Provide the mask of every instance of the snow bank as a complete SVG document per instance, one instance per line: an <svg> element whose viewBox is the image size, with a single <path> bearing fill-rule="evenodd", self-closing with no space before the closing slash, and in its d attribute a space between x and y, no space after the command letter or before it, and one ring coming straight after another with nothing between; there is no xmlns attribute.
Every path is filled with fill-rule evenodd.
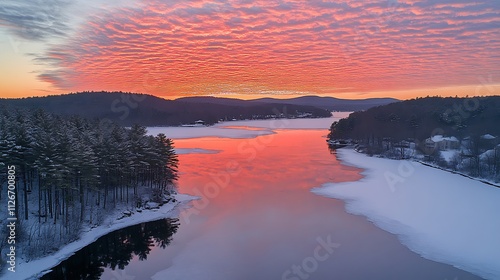
<svg viewBox="0 0 500 280"><path fill-rule="evenodd" d="M486 135L482 135L481 138L487 140L492 140L496 138L496 137L490 134L484 134Z"/></svg>
<svg viewBox="0 0 500 280"><path fill-rule="evenodd" d="M156 136L160 133L164 133L168 138L177 139L182 139L208 137L232 138L237 139L253 138L264 135L274 134L276 129L327 129L331 126L332 122L348 116L351 112L334 112L333 117L327 118L299 119L278 119L256 120L230 121L218 123L213 126L189 127L147 127L148 134Z"/></svg>
<svg viewBox="0 0 500 280"><path fill-rule="evenodd" d="M500 279L500 220L498 216L500 212L500 189L468 178L408 161L400 161L369 157L348 149L342 149L337 152L344 164L365 169L362 173L365 177L357 182L329 183L311 191L317 194L345 200L347 212L365 216L377 226L398 236L402 242L413 251L428 259L450 264L456 267L488 279Z"/></svg>
<svg viewBox="0 0 500 280"><path fill-rule="evenodd" d="M57 265L72 255L77 251L95 241L100 237L116 230L141 223L167 218L171 218L175 216L175 211L172 211L177 205L197 198L187 195L179 194L174 197L178 201L168 203L157 209L145 210L141 212L137 212L130 216L120 219L116 216L109 217L101 226L95 228L89 229L81 234L80 239L65 246L54 254L43 258L28 262L25 262L19 259L17 264L15 273L7 272L2 276L13 277L12 279L36 279L49 272L51 268Z"/></svg>
<svg viewBox="0 0 500 280"><path fill-rule="evenodd" d="M280 129L328 129L334 121L338 121L339 119L348 117L351 112L332 112L333 116L329 118L297 119L281 119L259 120L250 120L236 121L222 122L215 125L214 127L241 126L253 127L257 128Z"/></svg>
<svg viewBox="0 0 500 280"><path fill-rule="evenodd" d="M455 137L453 136L449 137L445 137L441 135L436 135L432 137L431 138L432 141L438 143L436 142L441 142L446 140L447 141L459 142L459 140Z"/></svg>
<svg viewBox="0 0 500 280"><path fill-rule="evenodd" d="M175 148L176 155L177 154L216 154L221 152L221 150L206 149L200 148Z"/></svg>
<svg viewBox="0 0 500 280"><path fill-rule="evenodd" d="M444 160L449 163L453 160L453 158L459 155L460 153L460 151L458 150L446 150L444 151L440 151L440 153Z"/></svg>
<svg viewBox="0 0 500 280"><path fill-rule="evenodd" d="M164 133L168 138L175 139L187 139L192 138L211 137L232 138L237 139L254 138L263 135L275 134L272 130L266 129L253 130L241 129L235 129L220 127L213 127L215 126L208 127L204 126L202 127L148 127L147 130L148 135L152 135L156 136L160 133Z"/></svg>

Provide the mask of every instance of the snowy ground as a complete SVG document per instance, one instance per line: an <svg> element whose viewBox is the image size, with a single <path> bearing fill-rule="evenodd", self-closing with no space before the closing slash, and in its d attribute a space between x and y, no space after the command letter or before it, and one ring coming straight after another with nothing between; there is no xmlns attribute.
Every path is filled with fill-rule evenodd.
<svg viewBox="0 0 500 280"><path fill-rule="evenodd" d="M444 160L448 163L449 163L456 157L460 154L460 151L458 150L448 150L444 151L440 151L440 153Z"/></svg>
<svg viewBox="0 0 500 280"><path fill-rule="evenodd" d="M300 119L287 119L265 120L248 120L238 121L222 122L213 126L216 127L227 127L231 126L235 127L244 126L259 128L264 128L275 129L279 128L294 129L329 129L333 121L337 121L342 118L348 117L351 112L332 112L332 117L328 118L306 119L308 118Z"/></svg>
<svg viewBox="0 0 500 280"><path fill-rule="evenodd" d="M251 130L243 129L237 129L211 126L211 127L204 126L202 127L148 127L147 130L149 135L157 135L160 133L166 134L168 138L175 139L187 139L192 138L211 137L234 138L252 138L257 137L263 135L267 135L275 133L268 129Z"/></svg>
<svg viewBox="0 0 500 280"><path fill-rule="evenodd" d="M174 139L183 139L208 137L232 138L236 139L253 138L265 135L274 134L276 129L325 129L329 129L332 123L348 116L352 112L332 112L333 116L329 118L299 119L278 119L256 120L231 121L218 123L213 126L189 127L147 127L148 134L156 136L160 133L164 133L168 137Z"/></svg>
<svg viewBox="0 0 500 280"><path fill-rule="evenodd" d="M344 164L363 168L364 178L356 182L330 183L311 190L316 194L345 200L347 211L354 214L363 215L379 227L399 236L401 242L415 252L428 259L450 264L456 267L488 279L500 279L500 220L498 216L500 212L500 188L496 188L468 178L412 162L369 157L349 149L339 149L338 154Z"/></svg>
<svg viewBox="0 0 500 280"><path fill-rule="evenodd" d="M176 155L177 154L216 154L222 152L219 150L208 149L198 148L175 148Z"/></svg>
<svg viewBox="0 0 500 280"><path fill-rule="evenodd" d="M134 212L131 216L120 219L116 216L108 217L104 223L100 226L84 231L80 237L80 239L65 246L55 254L36 260L28 262L19 259L14 273L7 271L1 276L7 279L35 279L48 272L49 269L57 265L61 262L69 257L75 252L97 240L98 238L116 230L137 224L165 218L174 218L176 215L174 208L181 203L184 203L196 198L191 196L179 194L175 196L176 202L167 203L158 209L144 210L141 212ZM121 216L121 213L116 214Z"/></svg>

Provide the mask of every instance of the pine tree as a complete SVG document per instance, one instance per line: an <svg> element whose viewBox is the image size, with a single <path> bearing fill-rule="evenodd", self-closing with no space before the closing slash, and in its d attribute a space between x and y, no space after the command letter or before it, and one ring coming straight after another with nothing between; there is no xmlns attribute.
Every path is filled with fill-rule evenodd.
<svg viewBox="0 0 500 280"><path fill-rule="evenodd" d="M38 200L38 225L51 224L59 232L53 232L51 236L59 236L58 242L64 243L75 237L81 224L88 223L93 224L100 210L109 208L109 192L112 193L113 205L120 203L128 204L131 190L134 196L139 194L138 187L143 191L154 190L160 195L164 194L177 178L177 168L178 160L173 147L173 142L164 135L148 136L145 127L136 124L130 129L126 129L116 124L100 120L89 120L78 117L62 117L39 110L23 111L0 107L0 187L5 184L7 177L5 166L14 164L19 168L18 177L23 199L15 209L22 209L24 219L29 219L30 197ZM29 231L29 242L40 242L37 237L42 233ZM33 250L39 253L48 250L49 244L38 243L41 250Z"/></svg>

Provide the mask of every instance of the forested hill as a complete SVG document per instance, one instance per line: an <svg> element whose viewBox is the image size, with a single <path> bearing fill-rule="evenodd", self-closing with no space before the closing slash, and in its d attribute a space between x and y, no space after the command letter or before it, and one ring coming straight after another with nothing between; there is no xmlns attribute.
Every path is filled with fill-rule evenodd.
<svg viewBox="0 0 500 280"><path fill-rule="evenodd" d="M252 100L254 102L277 103L298 104L312 106L325 109L332 111L359 111L368 109L374 107L388 104L401 101L393 98L371 98L358 100L348 99L342 99L331 97L307 96L300 97L282 100L278 99L270 98L264 98Z"/></svg>
<svg viewBox="0 0 500 280"><path fill-rule="evenodd" d="M442 134L459 138L488 134L500 137L500 96L492 96L490 97L458 98L445 98L437 97L419 98L372 108L365 111L352 113L349 117L332 124L330 138L337 139L351 139L362 140L388 137L394 140L401 140L411 138L423 140L434 134Z"/></svg>
<svg viewBox="0 0 500 280"><path fill-rule="evenodd" d="M228 104L242 106L251 106L257 104L283 104L307 106L311 106L332 111L356 111L365 110L372 107L384 105L400 101L392 98L373 98L357 100L346 99L342 99L331 97L307 96L300 97L287 99L264 98L249 100L243 100L226 98L204 97L188 97L176 99L179 101L194 103Z"/></svg>
<svg viewBox="0 0 500 280"><path fill-rule="evenodd" d="M250 103L240 100L229 101L224 103L198 102L178 100L167 100L150 95L115 92L83 92L63 95L14 99L0 99L0 106L3 104L19 108L39 108L60 115L77 115L89 118L106 118L123 125L129 126L136 123L146 126L174 126L192 123L197 120L202 120L209 124L215 123L221 119L259 119L277 116L284 117L296 117L306 114L311 117L327 117L331 116L330 111L312 106L285 104L263 103Z"/></svg>

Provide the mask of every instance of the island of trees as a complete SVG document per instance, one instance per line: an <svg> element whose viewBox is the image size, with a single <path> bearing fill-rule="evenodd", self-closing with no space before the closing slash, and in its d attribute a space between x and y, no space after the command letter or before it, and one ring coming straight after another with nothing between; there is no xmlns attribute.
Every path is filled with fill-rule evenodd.
<svg viewBox="0 0 500 280"><path fill-rule="evenodd" d="M16 197L15 215L17 219L16 237L17 255L23 255L28 261L58 250L63 245L77 239L82 228L94 227L101 224L110 212L117 211L130 215L132 211L159 205L173 199L169 196L174 193L178 160L173 148L173 142L162 134L155 137L147 135L145 127L136 124L127 129L108 120L96 119L87 119L80 117L63 117L40 110L14 109L5 107L0 109L0 200L6 209L7 192L8 166L15 166ZM2 222L0 248L7 248L7 211L2 210Z"/></svg>
<svg viewBox="0 0 500 280"><path fill-rule="evenodd" d="M414 99L372 108L365 111L355 112L348 117L332 124L330 129L329 138L333 141L343 141L355 144L357 150L368 154L397 159L417 159L428 163L475 177L484 178L498 182L500 178L500 107L500 95L490 97L454 98L431 97Z"/></svg>

